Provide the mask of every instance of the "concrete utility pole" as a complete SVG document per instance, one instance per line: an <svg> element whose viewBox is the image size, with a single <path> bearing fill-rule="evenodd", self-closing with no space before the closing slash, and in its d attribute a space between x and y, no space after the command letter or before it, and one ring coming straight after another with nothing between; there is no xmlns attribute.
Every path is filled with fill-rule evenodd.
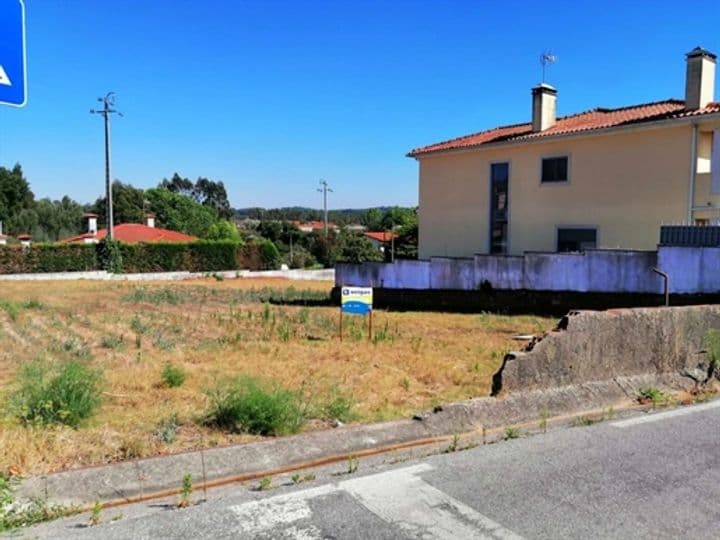
<svg viewBox="0 0 720 540"><path fill-rule="evenodd" d="M104 118L105 154L106 213L107 221L107 236L110 240L114 238L113 229L113 212L112 187L110 177L110 114L124 115L113 108L115 104L115 92L109 92L104 97L98 98L98 101L103 103L103 109L99 110L91 109L90 114L101 114Z"/></svg>
<svg viewBox="0 0 720 540"><path fill-rule="evenodd" d="M328 185L328 183L324 179L320 179L320 185L323 187L316 190L323 193L323 198L324 220L324 232L326 238L328 235L328 220L327 197L327 192L334 192Z"/></svg>

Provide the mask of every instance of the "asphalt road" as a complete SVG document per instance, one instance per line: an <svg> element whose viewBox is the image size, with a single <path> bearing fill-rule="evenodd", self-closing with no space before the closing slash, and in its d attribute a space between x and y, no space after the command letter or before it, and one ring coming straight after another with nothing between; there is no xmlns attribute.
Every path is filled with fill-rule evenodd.
<svg viewBox="0 0 720 540"><path fill-rule="evenodd" d="M185 509L175 509L172 501L103 510L101 525L87 527L87 514L22 531L22 536L37 538L110 538L114 539L203 538L360 538L364 539L417 538L477 539L646 538L720 538L720 400L697 406L648 414L588 426L553 430L548 433L394 464L361 460L357 471L349 474L345 464L317 471L317 478L293 485L286 479L272 479L279 487L260 492L244 485L211 492L208 500Z"/></svg>

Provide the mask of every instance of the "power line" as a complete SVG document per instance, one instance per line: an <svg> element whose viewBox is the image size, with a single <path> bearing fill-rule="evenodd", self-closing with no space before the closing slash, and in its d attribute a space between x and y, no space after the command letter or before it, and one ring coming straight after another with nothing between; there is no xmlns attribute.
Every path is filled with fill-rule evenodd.
<svg viewBox="0 0 720 540"><path fill-rule="evenodd" d="M115 92L109 92L104 97L98 98L98 101L103 103L103 108L99 110L91 109L90 114L99 114L103 116L104 120L105 152L105 167L106 201L107 237L112 240L114 238L113 229L113 208L112 193L110 176L110 115L115 114L122 116L124 115L115 109Z"/></svg>
<svg viewBox="0 0 720 540"><path fill-rule="evenodd" d="M328 219L327 196L328 192L333 192L333 191L325 180L321 179L319 184L323 187L316 190L323 193L323 199L324 221L324 232L326 238L328 235Z"/></svg>

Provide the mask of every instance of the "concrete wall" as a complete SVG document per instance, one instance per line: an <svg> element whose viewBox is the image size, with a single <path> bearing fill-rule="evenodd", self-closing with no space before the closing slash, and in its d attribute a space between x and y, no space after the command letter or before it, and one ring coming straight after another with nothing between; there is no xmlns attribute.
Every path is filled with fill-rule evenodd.
<svg viewBox="0 0 720 540"><path fill-rule="evenodd" d="M552 388L643 375L673 374L687 379L687 384L693 384L696 378L703 383L709 374L709 359L706 351L708 330L720 328L720 306L690 306L686 307L625 309L600 312L574 312L566 316L557 329L530 345L530 350L507 354L502 369L494 376L493 393Z"/></svg>
<svg viewBox="0 0 720 540"><path fill-rule="evenodd" d="M596 293L638 293L659 294L663 292L664 281L651 270L656 267L670 275L670 293L675 294L714 294L720 292L720 247L691 248L683 247L660 247L658 251L592 250L582 253L527 253L523 256L501 256L477 255L473 258L455 258L435 257L428 261L398 261L394 263L367 263L360 265L341 264L336 267L336 285L370 286L393 289L435 289L476 290L481 288L508 290L545 291L566 291Z"/></svg>
<svg viewBox="0 0 720 540"><path fill-rule="evenodd" d="M521 254L527 251L556 251L557 227L588 226L597 227L598 248L654 250L658 240L658 231L661 223L684 222L687 218L691 128L687 125L661 128L644 127L631 130L579 135L550 141L541 139L520 144L500 144L485 148L445 154L430 155L419 159L419 256L423 259L434 257L471 257L477 253L489 253L490 164L497 162L509 162L509 254ZM540 183L541 158L568 155L569 181L555 184ZM720 205L720 195L709 193L709 174L699 179L696 203Z"/></svg>

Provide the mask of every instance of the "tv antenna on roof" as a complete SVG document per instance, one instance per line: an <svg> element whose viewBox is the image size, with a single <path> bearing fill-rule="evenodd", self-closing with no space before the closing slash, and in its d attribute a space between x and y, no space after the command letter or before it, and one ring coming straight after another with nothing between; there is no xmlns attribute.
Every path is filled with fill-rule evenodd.
<svg viewBox="0 0 720 540"><path fill-rule="evenodd" d="M542 68L542 83L545 83L546 69L549 65L556 63L557 59L556 55L553 54L551 50L545 50L540 56L540 61Z"/></svg>

